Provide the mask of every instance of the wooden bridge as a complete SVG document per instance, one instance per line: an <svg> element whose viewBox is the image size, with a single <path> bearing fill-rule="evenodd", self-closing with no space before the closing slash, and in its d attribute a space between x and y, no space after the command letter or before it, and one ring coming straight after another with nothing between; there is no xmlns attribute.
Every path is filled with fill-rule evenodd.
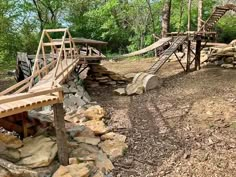
<svg viewBox="0 0 236 177"><path fill-rule="evenodd" d="M57 136L57 141L59 152L59 158L62 164L68 164L68 155L66 147L66 141L64 124L63 97L63 92L61 84L67 79L70 73L74 70L77 65L87 64L89 59L100 60L105 57L100 52L95 55L92 55L91 49L87 44L87 49L85 53L82 53L77 47L68 29L48 29L43 31L41 37L38 48L37 53L35 57L32 75L0 93L0 118L12 116L30 110L50 105L54 105L54 120ZM82 39L82 43L90 42L91 43L95 41Z"/></svg>

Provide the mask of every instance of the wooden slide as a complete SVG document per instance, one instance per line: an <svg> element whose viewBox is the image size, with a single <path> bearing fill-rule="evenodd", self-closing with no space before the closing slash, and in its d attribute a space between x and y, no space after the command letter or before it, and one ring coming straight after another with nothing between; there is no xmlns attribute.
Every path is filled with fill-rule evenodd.
<svg viewBox="0 0 236 177"><path fill-rule="evenodd" d="M165 45L169 43L167 42L169 42L173 39L170 37L166 37L168 38L163 38L161 39L149 46L140 50L127 54L122 55L117 57L115 57L115 59L119 59L131 57L139 55L144 54L155 49L157 49L164 46Z"/></svg>

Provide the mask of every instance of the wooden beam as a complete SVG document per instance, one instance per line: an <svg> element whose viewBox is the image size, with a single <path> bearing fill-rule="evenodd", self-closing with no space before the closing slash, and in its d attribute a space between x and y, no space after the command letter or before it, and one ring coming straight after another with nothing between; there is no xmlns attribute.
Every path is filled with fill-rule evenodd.
<svg viewBox="0 0 236 177"><path fill-rule="evenodd" d="M58 157L60 164L65 166L69 164L69 158L68 147L66 134L65 129L65 123L64 118L65 112L63 108L63 103L53 104L54 116L54 122L56 133L56 139L58 150Z"/></svg>

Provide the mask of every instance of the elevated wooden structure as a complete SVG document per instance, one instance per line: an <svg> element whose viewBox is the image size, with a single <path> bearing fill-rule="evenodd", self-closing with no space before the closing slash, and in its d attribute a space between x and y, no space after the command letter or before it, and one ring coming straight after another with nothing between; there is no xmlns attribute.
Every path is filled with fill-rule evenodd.
<svg viewBox="0 0 236 177"><path fill-rule="evenodd" d="M59 158L60 162L64 165L68 165L68 158L64 122L63 99L63 92L61 84L66 80L69 75L75 68L78 65L89 64L88 59L99 60L99 61L104 57L101 52L91 47L87 46L84 54L78 48L68 29L46 29L48 30L43 30L35 58L31 76L23 80L0 93L0 118L3 118L16 115L16 114L44 106L53 105L54 109L54 122L56 130ZM82 40L84 41L78 40L83 44L88 41ZM89 41L91 43L95 41Z"/></svg>

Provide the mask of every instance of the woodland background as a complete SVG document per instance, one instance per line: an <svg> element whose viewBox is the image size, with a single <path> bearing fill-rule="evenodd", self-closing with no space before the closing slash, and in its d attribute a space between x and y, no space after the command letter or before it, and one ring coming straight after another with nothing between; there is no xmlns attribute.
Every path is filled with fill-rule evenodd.
<svg viewBox="0 0 236 177"><path fill-rule="evenodd" d="M35 54L37 49L41 31L45 28L55 28L68 27L73 37L82 37L106 41L110 44L104 50L104 54L120 54L133 51L144 47L154 42L153 34L160 35L164 4L167 1L171 2L170 21L170 27L169 31L187 31L187 0L99 0L0 0L0 64L14 62L18 51L26 52L29 54ZM235 27L236 21L236 17L234 13L229 13L222 18L215 28L218 33L218 42L223 42L227 43L236 38L236 31ZM215 6L230 3L235 3L235 0L203 0L203 20L206 20ZM197 30L198 4L198 0L192 0L192 7L191 30Z"/></svg>

